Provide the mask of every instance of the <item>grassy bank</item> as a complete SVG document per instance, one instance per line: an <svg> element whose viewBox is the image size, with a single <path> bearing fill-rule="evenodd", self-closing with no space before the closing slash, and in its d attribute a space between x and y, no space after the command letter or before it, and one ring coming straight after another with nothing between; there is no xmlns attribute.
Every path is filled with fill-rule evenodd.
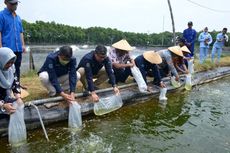
<svg viewBox="0 0 230 153"><path fill-rule="evenodd" d="M21 79L21 83L22 85L27 87L28 88L27 90L30 94L29 96L24 99L24 101L36 100L39 99L44 98L48 98L47 92L45 88L42 86L40 81L35 71L29 71L29 72L23 75L22 75ZM213 63L212 64L209 58L205 63L201 65L198 60L195 60L195 71L204 71L208 70L213 69L219 66L230 66L230 56L225 56L221 58L221 61L219 65L217 65ZM77 92L80 92L82 88L81 85L81 84L78 83L77 86ZM105 87L108 86L106 83ZM129 80L128 82L133 82Z"/></svg>

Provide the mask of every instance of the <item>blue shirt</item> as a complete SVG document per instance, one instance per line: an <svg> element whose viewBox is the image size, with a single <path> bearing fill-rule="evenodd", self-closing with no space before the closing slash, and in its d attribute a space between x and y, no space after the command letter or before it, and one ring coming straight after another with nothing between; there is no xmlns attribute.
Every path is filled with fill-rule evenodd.
<svg viewBox="0 0 230 153"><path fill-rule="evenodd" d="M70 92L75 92L77 76L76 75L76 59L73 57L71 58L69 63L65 65L63 65L59 62L58 53L60 52L56 52L54 53L50 53L47 57L43 65L39 71L38 73L45 71L48 73L49 77L49 79L51 83L54 87L55 88L57 93L61 93L63 91L58 81L58 77L68 74L69 74L69 78Z"/></svg>
<svg viewBox="0 0 230 153"><path fill-rule="evenodd" d="M91 52L84 55L82 59L81 59L77 68L77 70L81 67L83 67L85 70L86 80L87 78L88 90L90 91L94 91L93 76L97 74L104 65L105 67L105 69L111 82L113 87L115 84L115 77L112 68L112 64L108 57L105 58L102 62L98 62L95 57L95 51L91 51Z"/></svg>
<svg viewBox="0 0 230 153"><path fill-rule="evenodd" d="M209 48L209 46L212 42L212 36L207 32L204 32L200 33L200 34L198 38L199 43L200 41L200 47L203 48Z"/></svg>
<svg viewBox="0 0 230 153"><path fill-rule="evenodd" d="M2 45L3 47L7 47L11 49L15 52L22 52L22 42L20 34L24 31L22 26L22 22L19 16L18 15L14 16L12 14L6 7L4 10L0 12L0 30L2 37Z"/></svg>
<svg viewBox="0 0 230 153"><path fill-rule="evenodd" d="M194 52L194 46L196 38L196 31L195 30L191 28L188 28L184 30L183 33L183 37L186 41L186 43L191 43L191 46L187 46L190 51L191 51L191 55L193 56Z"/></svg>
<svg viewBox="0 0 230 153"><path fill-rule="evenodd" d="M146 60L145 59L143 56L144 55L139 55L139 56L135 58L135 63L136 65L139 69L142 75L142 76L146 83L147 83L147 78L146 80L147 74L150 70L151 71L154 78L154 82L156 82L159 87L161 80L161 78L160 73L158 68L156 64L153 64L149 62Z"/></svg>
<svg viewBox="0 0 230 153"><path fill-rule="evenodd" d="M224 35L222 32L220 33L218 33L216 37L216 40L213 46L217 48L222 48L223 47L225 42Z"/></svg>

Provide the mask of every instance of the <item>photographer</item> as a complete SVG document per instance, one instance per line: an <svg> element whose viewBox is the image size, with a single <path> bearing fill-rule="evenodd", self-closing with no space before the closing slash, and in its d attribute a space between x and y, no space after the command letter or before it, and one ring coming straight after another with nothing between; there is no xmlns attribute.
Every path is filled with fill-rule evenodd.
<svg viewBox="0 0 230 153"><path fill-rule="evenodd" d="M216 40L213 46L212 50L211 59L213 63L214 61L215 55L217 52L217 59L215 63L218 64L219 64L221 55L222 53L222 49L225 43L228 42L228 36L226 35L227 33L227 28L223 28L222 32L217 34Z"/></svg>

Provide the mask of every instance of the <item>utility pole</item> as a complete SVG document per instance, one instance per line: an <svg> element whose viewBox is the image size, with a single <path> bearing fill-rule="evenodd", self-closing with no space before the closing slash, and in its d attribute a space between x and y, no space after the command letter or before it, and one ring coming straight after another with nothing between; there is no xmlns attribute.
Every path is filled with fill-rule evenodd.
<svg viewBox="0 0 230 153"><path fill-rule="evenodd" d="M170 12L172 22L173 34L173 44L176 45L176 41L174 40L176 40L175 31L175 27L173 15L172 9L171 5L170 0L166 0L168 1L168 4Z"/></svg>
<svg viewBox="0 0 230 153"><path fill-rule="evenodd" d="M164 46L164 15L163 17L163 22L162 35L162 46Z"/></svg>

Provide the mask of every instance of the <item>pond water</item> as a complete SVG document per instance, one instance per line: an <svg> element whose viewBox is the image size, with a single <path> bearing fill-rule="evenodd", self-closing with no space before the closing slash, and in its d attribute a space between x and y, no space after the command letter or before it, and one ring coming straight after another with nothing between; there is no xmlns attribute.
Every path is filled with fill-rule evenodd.
<svg viewBox="0 0 230 153"><path fill-rule="evenodd" d="M167 94L168 100L166 104L162 104L158 102L158 98L149 99L148 101L137 103L122 108L109 114L101 116L90 116L83 119L83 130L76 132L70 132L67 128L67 122L57 124L47 127L47 131L51 142L47 142L41 129L28 132L28 143L19 148L13 149L7 144L7 138L1 138L1 152L46 153L78 153L111 153L109 152L118 153L186 153L223 153L230 152L230 100L230 85L229 87L230 77L223 79L207 84L195 88L191 91L179 91Z"/></svg>

